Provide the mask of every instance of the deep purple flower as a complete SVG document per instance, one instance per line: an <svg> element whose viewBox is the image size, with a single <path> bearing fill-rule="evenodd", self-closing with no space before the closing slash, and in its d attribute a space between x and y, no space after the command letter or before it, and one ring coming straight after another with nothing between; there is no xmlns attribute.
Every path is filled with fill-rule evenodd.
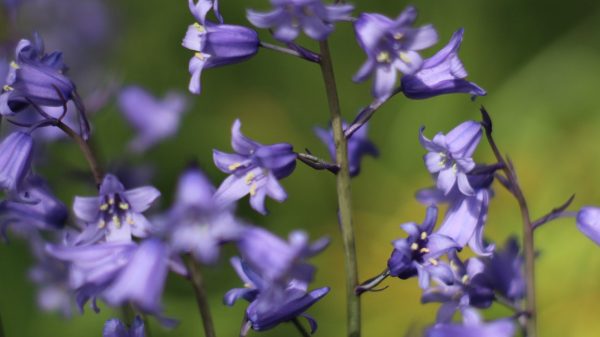
<svg viewBox="0 0 600 337"><path fill-rule="evenodd" d="M498 293L510 301L516 302L524 298L526 289L526 285L523 275L523 256L520 254L519 245L515 237L511 237L506 242L503 250L496 249L492 255L484 259L485 267L484 273L489 283L494 289Z"/></svg>
<svg viewBox="0 0 600 337"><path fill-rule="evenodd" d="M44 51L43 40L36 34L33 42L24 39L19 42L16 49L16 60L11 63L9 73L0 95L0 115L13 115L29 107L31 102L42 108L63 106L65 101L73 100L76 104L80 104L77 98L75 85L65 74L67 68L63 62L61 53L55 52L47 55Z"/></svg>
<svg viewBox="0 0 600 337"><path fill-rule="evenodd" d="M163 140L173 136L178 130L181 118L187 107L187 102L184 96L177 92L172 92L166 95L164 99L160 100L152 96L149 92L142 88L137 86L130 86L123 89L120 94L118 102L120 109L128 121L137 130L137 135L133 141L129 144L129 148L135 152L143 152Z"/></svg>
<svg viewBox="0 0 600 337"><path fill-rule="evenodd" d="M321 0L270 0L274 10L265 13L248 10L247 15L248 20L254 25L259 28L272 29L274 37L278 40L285 42L291 42L297 38L301 30L308 36L313 39L321 41L327 38L330 33L334 30L334 23L338 21L350 20L350 16L353 9L352 5L346 4L324 5Z"/></svg>
<svg viewBox="0 0 600 337"><path fill-rule="evenodd" d="M410 5L394 20L380 14L364 13L359 16L354 25L357 41L367 55L367 60L354 77L354 82L362 82L374 74L372 94L379 99L385 99L393 92L398 76L397 71L407 74L412 74L420 69L423 61L417 51L425 49L437 43L438 35L432 25L427 25L417 28L412 28L417 16L417 10Z"/></svg>
<svg viewBox="0 0 600 337"><path fill-rule="evenodd" d="M364 155L378 156L378 151L374 144L368 139L368 125L366 124L353 134L353 135L348 141L347 147L348 151L349 170L351 177L357 176L360 172L360 161ZM320 128L314 128L317 135L328 148L332 161L336 161L336 154L334 138L332 129L327 130ZM343 127L344 131L348 126L344 122Z"/></svg>
<svg viewBox="0 0 600 337"><path fill-rule="evenodd" d="M195 94L200 94L201 90L201 83L200 78L202 70L241 62L250 58L258 52L259 44L258 34L254 30L242 26L221 24L217 24L207 21L203 24L195 23L189 26L182 43L184 47L196 52L189 62L189 71L192 75L189 85L189 91Z"/></svg>
<svg viewBox="0 0 600 337"><path fill-rule="evenodd" d="M25 180L22 187L17 195L6 200L0 202L0 232L4 232L6 226L32 226L38 229L60 229L64 227L68 216L68 209L60 200L56 198L44 180L38 176L30 175Z"/></svg>
<svg viewBox="0 0 600 337"><path fill-rule="evenodd" d="M482 96L486 95L486 91L474 83L466 81L467 73L462 63L458 57L458 53L463 36L464 30L461 29L454 33L449 43L437 53L433 56L423 61L421 68L416 73L403 76L401 80L401 84L402 90L406 97L413 99L423 99L443 94L454 93L466 93L476 96Z"/></svg>
<svg viewBox="0 0 600 337"><path fill-rule="evenodd" d="M423 135L424 127L420 128L419 139L422 146L429 151L424 157L425 163L429 172L436 175L438 189L442 190L447 195L456 184L462 193L469 196L474 194L473 188L470 185L467 177L467 173L474 169L476 165L472 157L482 137L482 131L480 123L473 121L467 121L459 125L446 134L437 133L431 141Z"/></svg>
<svg viewBox="0 0 600 337"><path fill-rule="evenodd" d="M425 337L513 337L515 334L515 325L513 321L508 319L502 319L490 322L481 322L477 324L464 324L464 325L453 323L449 323L437 324L427 330Z"/></svg>
<svg viewBox="0 0 600 337"><path fill-rule="evenodd" d="M76 197L74 201L73 209L76 216L90 226L95 227L97 232L106 237L106 241L131 241L131 236L140 237L146 237L149 231L151 226L148 221L141 213L147 210L156 199L160 196L160 192L156 188L149 186L145 186L125 191L124 187L116 177L108 173L104 178L99 191L99 196L95 197Z"/></svg>
<svg viewBox="0 0 600 337"><path fill-rule="evenodd" d="M117 319L111 319L106 322L103 329L103 333L102 337L146 337L145 332L144 323L142 319L138 316L136 316L132 325L129 329L122 322Z"/></svg>
<svg viewBox="0 0 600 337"><path fill-rule="evenodd" d="M600 208L592 206L587 206L582 208L581 208L577 214L576 220L577 228L586 236L593 241L598 245L600 245Z"/></svg>
<svg viewBox="0 0 600 337"><path fill-rule="evenodd" d="M29 133L17 131L10 134L0 143L0 189L16 192L22 183L25 177L29 173L32 156L33 144L32 136Z"/></svg>
<svg viewBox="0 0 600 337"><path fill-rule="evenodd" d="M288 196L278 181L290 175L295 168L297 155L293 151L292 145L285 143L280 143L269 145L263 145L244 136L241 132L241 123L238 118L234 123L232 129L232 144L235 154L229 154L214 150L213 157L215 164L221 171L230 174L217 190L215 197L218 203L222 204L231 203L249 194L251 207L263 215L267 213L264 203L266 195L282 203Z"/></svg>
<svg viewBox="0 0 600 337"><path fill-rule="evenodd" d="M230 261L245 285L245 288L236 288L228 291L224 298L225 304L231 306L241 297L251 303L246 310L246 322L242 327L242 336L251 328L258 331L268 330L283 322L287 322L301 316L307 319L311 327L311 334L317 330L317 324L315 320L304 312L329 292L329 287L319 288L308 292L308 285L306 281L293 279L283 286L278 283L271 283L254 270L244 261L236 257Z"/></svg>
<svg viewBox="0 0 600 337"><path fill-rule="evenodd" d="M256 271L266 280L271 283L280 283L287 284L290 279L302 280L307 283L312 280L314 272L314 267L306 263L305 259L313 256L325 249L329 242L329 238L322 238L311 244L306 233L299 231L295 231L290 234L287 242L264 229L256 227L249 227L238 241L237 245L242 257L251 268Z"/></svg>
<svg viewBox="0 0 600 337"><path fill-rule="evenodd" d="M164 230L168 232L171 248L177 252L191 253L196 259L204 263L215 263L218 257L221 245L238 239L243 233L244 228L234 217L230 208L224 207L216 203L213 197L216 190L204 174L198 168L190 168L183 173L179 180L176 199L172 207L160 221L164 224Z"/></svg>

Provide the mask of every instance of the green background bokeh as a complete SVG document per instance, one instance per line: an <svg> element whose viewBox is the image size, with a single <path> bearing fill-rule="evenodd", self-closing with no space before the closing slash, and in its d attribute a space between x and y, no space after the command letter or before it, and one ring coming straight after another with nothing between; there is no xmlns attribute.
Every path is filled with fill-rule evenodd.
<svg viewBox="0 0 600 337"><path fill-rule="evenodd" d="M453 31L464 26L465 37L460 56L472 80L488 90L488 95L473 102L465 95L450 95L423 101L411 101L399 96L386 104L370 122L370 135L381 151L379 159L367 158L352 186L360 279L365 279L381 272L392 249L390 242L404 234L397 225L423 219L425 208L414 200L414 192L433 183L422 162L423 151L416 136L420 126L427 126L426 135L445 132L466 119L479 119L478 106L484 103L494 120L496 142L514 161L533 216L538 217L576 193L573 209L600 201L600 4L589 0L557 1L480 0L414 1L420 13L419 23L434 23L440 34L440 44L423 54L428 56L447 42ZM245 63L206 71L203 75L203 94L191 98L192 105L176 138L163 143L145 155L131 160L156 164L157 174L151 182L164 193L158 209L169 207L178 175L190 160L197 160L216 184L226 177L212 166L212 148L229 151L230 126L235 118L241 118L246 135L263 143L291 142L298 151L307 148L324 157L328 155L311 130L315 125L326 126L329 114L319 69L313 64L262 49L257 56ZM535 233L540 254L536 264L540 337L600 337L600 253L595 244L577 231L573 220L558 220ZM335 181L332 175L299 165L294 174L282 181L290 197L283 205L268 201L270 216L264 217L251 211L245 198L240 202L239 215L282 236L299 227L307 230L313 239L327 234L333 238L330 247L312 261L319 267L313 287L331 286L330 294L308 311L319 321L318 336L343 336L345 329L343 259L341 242L337 231ZM160 95L175 87L185 92L188 80L187 63L192 54L180 45L187 26L193 22L185 1L129 0L112 3L118 23L116 47L108 64L124 84L140 84ZM9 245L0 245L0 309L7 337L63 337L100 336L104 320L121 314L103 305L100 315L87 310L83 316L76 314L69 320L36 309L34 287L26 278L31 261L25 244L14 239ZM402 336L411 328L417 331L434 320L437 304L421 305L416 280L389 279L387 291L363 295L363 329L365 337ZM350 79L364 60L364 54L356 44L350 24L339 24L330 40L344 116L349 120L370 101L370 83L354 84ZM218 336L237 336L245 304L240 302L232 309L221 304L222 295L230 288L242 285L226 260L236 252L226 248L219 264L204 269ZM170 277L164 299L165 313L182 321L174 331L163 330L155 321L151 322L152 336L202 336L201 328L191 288L181 278ZM65 172L74 167L86 168L74 144L53 144L50 163L37 169L47 177L57 194L67 202L75 195L93 194L93 188L73 181ZM102 161L122 157L132 133L113 103L94 117L94 138ZM520 235L520 217L516 202L497 185L486 229L487 237L501 244L511 234ZM220 9L229 23L245 24L244 7L266 8L266 2L223 0ZM407 5L401 1L372 0L356 3L357 11L377 11L393 17ZM297 336L291 325L285 323L261 336ZM480 162L492 162L492 154L484 142L475 155ZM486 316L492 318L509 314L504 308L494 307ZM314 50L315 42L300 40Z"/></svg>

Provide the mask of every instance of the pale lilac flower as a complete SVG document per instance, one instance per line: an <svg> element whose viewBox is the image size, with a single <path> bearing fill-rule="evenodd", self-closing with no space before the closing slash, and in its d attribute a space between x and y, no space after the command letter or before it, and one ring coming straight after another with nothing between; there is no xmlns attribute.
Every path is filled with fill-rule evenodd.
<svg viewBox="0 0 600 337"><path fill-rule="evenodd" d="M458 57L458 53L463 36L464 30L460 28L452 37L448 44L432 57L425 60L420 68L417 72L403 76L401 80L401 88L406 97L413 99L424 99L443 94L454 93L466 93L476 96L482 96L486 95L486 91L474 83L466 81L467 73L462 63Z"/></svg>
<svg viewBox="0 0 600 337"><path fill-rule="evenodd" d="M40 309L44 311L57 311L66 317L70 317L72 312L72 306L74 302L73 295L69 288L69 276L67 263L48 255L43 251L36 252L37 263L28 271L29 278L37 287L37 303Z"/></svg>
<svg viewBox="0 0 600 337"><path fill-rule="evenodd" d="M467 177L467 173L474 169L476 165L472 157L482 137L482 131L480 123L473 121L467 121L459 125L446 134L437 133L431 141L423 135L423 126L420 130L419 135L420 144L429 151L424 157L425 163L429 172L435 175L437 180L437 187L447 195L456 184L462 193L469 196L474 194L473 188L470 185Z"/></svg>
<svg viewBox="0 0 600 337"><path fill-rule="evenodd" d="M211 9L220 23L223 23L223 19L219 11L218 0L198 0L194 3L195 0L188 0L189 9L192 14L198 22L204 25L206 21L206 16Z"/></svg>
<svg viewBox="0 0 600 337"><path fill-rule="evenodd" d="M515 325L513 321L508 319L502 319L490 322L480 322L476 324L464 324L464 325L453 323L447 323L437 324L427 330L424 337L515 337Z"/></svg>
<svg viewBox="0 0 600 337"><path fill-rule="evenodd" d="M195 94L200 94L201 90L201 81L200 79L203 69L207 69L241 62L250 58L258 52L259 44L258 34L254 30L242 26L221 24L217 24L207 21L204 23L195 23L189 26L182 43L184 47L196 52L189 62L189 71L192 75L189 85L189 91Z"/></svg>
<svg viewBox="0 0 600 337"><path fill-rule="evenodd" d="M598 245L600 245L600 208L592 206L587 206L582 208L581 208L577 214L576 220L577 228L586 236L593 241Z"/></svg>
<svg viewBox="0 0 600 337"><path fill-rule="evenodd" d="M373 13L364 13L359 16L354 25L357 41L367 55L367 60L354 77L354 82L361 82L374 75L372 94L375 98L384 99L391 95L397 82L398 71L407 74L413 74L421 68L423 61L418 51L428 48L437 43L438 35L431 24L416 28L413 27L417 14L415 7L409 6L394 20L382 15Z"/></svg>
<svg viewBox="0 0 600 337"><path fill-rule="evenodd" d="M126 190L117 177L107 174L104 178L97 197L76 197L74 202L73 209L77 218L93 228L108 241L131 241L131 237L146 237L151 229L151 223L142 215L160 195L159 191L150 185Z"/></svg>
<svg viewBox="0 0 600 337"><path fill-rule="evenodd" d="M234 123L232 129L232 147L236 153L230 154L214 150L213 157L215 164L221 171L230 174L216 191L215 198L219 204L232 203L249 194L251 207L262 214L266 214L265 200L266 195L280 202L286 199L287 195L283 187L279 184L279 180L291 174L295 168L297 155L293 150L292 145L285 143L280 143L269 145L263 145L244 136L241 132L241 123L238 118Z"/></svg>
<svg viewBox="0 0 600 337"><path fill-rule="evenodd" d="M360 163L363 156L370 155L374 157L378 156L379 152L373 143L368 138L368 125L366 124L353 134L353 135L348 141L347 146L349 166L349 172L351 177L357 176L360 172ZM332 161L336 162L336 152L334 138L332 129L327 130L320 128L315 128L315 132L320 139L327 147ZM346 130L347 124L343 122L343 129Z"/></svg>
<svg viewBox="0 0 600 337"><path fill-rule="evenodd" d="M247 18L256 27L268 29L272 29L274 37L278 40L285 42L290 42L296 39L302 30L310 38L321 41L327 38L334 29L334 23L338 21L345 21L350 20L350 16L353 9L353 5L345 4L326 5L320 0L271 0L271 4L274 8L269 12L258 12L251 10L247 10Z"/></svg>
<svg viewBox="0 0 600 337"><path fill-rule="evenodd" d="M185 98L181 93L175 92L170 92L162 99L157 99L144 89L138 86L130 86L123 89L118 98L119 108L129 123L136 129L137 133L136 137L130 142L129 147L133 152L143 152L161 141L174 136L179 127L181 117L185 113L187 106L187 102Z"/></svg>
<svg viewBox="0 0 600 337"><path fill-rule="evenodd" d="M33 145L33 141L32 137L29 133L17 131L10 134L0 143L0 189L15 193L21 185L25 177L29 173L32 157Z"/></svg>
<svg viewBox="0 0 600 337"><path fill-rule="evenodd" d="M136 316L132 325L129 329L122 322L117 319L111 319L107 321L104 326L103 331L102 337L146 337L145 329L143 320L138 316Z"/></svg>

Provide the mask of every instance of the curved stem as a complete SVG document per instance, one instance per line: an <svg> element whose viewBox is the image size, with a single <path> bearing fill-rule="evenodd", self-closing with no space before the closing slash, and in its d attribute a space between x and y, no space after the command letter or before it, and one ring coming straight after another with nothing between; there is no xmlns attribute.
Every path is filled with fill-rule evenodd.
<svg viewBox="0 0 600 337"><path fill-rule="evenodd" d="M337 175L337 189L339 213L339 220L344 248L346 279L347 317L347 332L349 337L358 337L361 335L360 302L360 298L354 294L354 290L358 284L358 273L354 233L351 215L351 196L349 166L347 150L347 141L343 131L341 112L334 73L332 61L327 40L320 42L321 60L321 69L328 100L335 145L336 151L336 162L340 169Z"/></svg>
<svg viewBox="0 0 600 337"><path fill-rule="evenodd" d="M197 303L203 323L205 337L215 337L216 335L206 292L204 288L204 281L199 267L195 260L190 256L185 256L184 258L186 267L190 275L190 280L193 286Z"/></svg>
<svg viewBox="0 0 600 337"><path fill-rule="evenodd" d="M95 156L88 143L76 132L67 125L61 121L57 120L56 126L59 128L73 140L77 143L90 167L92 173L96 184L98 187L102 183L103 175L102 171Z"/></svg>
<svg viewBox="0 0 600 337"><path fill-rule="evenodd" d="M309 62L318 63L317 59L312 59L307 57L298 51L293 49L280 46L264 42L260 41L258 46L268 49L281 53L297 57L301 59L309 61Z"/></svg>
<svg viewBox="0 0 600 337"><path fill-rule="evenodd" d="M299 332L303 337L310 337L310 335L302 325L299 321L298 318L294 318L293 317L292 322Z"/></svg>
<svg viewBox="0 0 600 337"><path fill-rule="evenodd" d="M308 153L297 153L297 159L308 166L314 169L319 170L327 170L335 174L339 171L338 165L334 164L312 155Z"/></svg>
<svg viewBox="0 0 600 337"><path fill-rule="evenodd" d="M526 291L525 310L527 313L527 319L525 323L525 327L526 337L536 337L537 333L537 318L536 305L535 282L535 262L534 227L530 215L526 199L519 184L515 170L509 158L505 159L501 154L492 136L492 122L486 110L482 106L481 111L483 119L482 124L486 132L487 139L498 162L502 164L507 181L507 186L519 204L523 225L523 246L525 261L524 270L526 285Z"/></svg>

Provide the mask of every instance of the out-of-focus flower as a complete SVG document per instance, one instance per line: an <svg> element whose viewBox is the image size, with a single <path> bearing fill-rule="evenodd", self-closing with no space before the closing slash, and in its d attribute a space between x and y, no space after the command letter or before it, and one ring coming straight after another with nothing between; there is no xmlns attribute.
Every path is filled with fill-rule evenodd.
<svg viewBox="0 0 600 337"><path fill-rule="evenodd" d="M278 180L286 177L292 173L295 168L297 155L293 150L292 145L285 143L280 143L269 145L263 145L244 136L241 132L241 122L237 119L232 126L232 147L236 153L230 154L214 150L213 157L215 164L221 171L230 174L219 187L215 195L217 202L221 204L232 203L250 193L250 205L261 214L266 214L265 199L267 195L280 202L284 201L288 196Z"/></svg>
<svg viewBox="0 0 600 337"><path fill-rule="evenodd" d="M600 246L600 208L592 206L587 206L582 208L581 208L577 214L576 220L577 228L586 236Z"/></svg>
<svg viewBox="0 0 600 337"><path fill-rule="evenodd" d="M484 274L494 290L505 298L511 301L516 302L524 298L526 289L525 280L523 276L523 258L519 251L519 247L516 237L511 237L506 242L503 250L496 249L492 255L487 258L483 259L485 266Z"/></svg>
<svg viewBox="0 0 600 337"><path fill-rule="evenodd" d="M176 92L172 92L166 95L164 99L160 100L152 96L149 92L142 88L137 86L129 86L121 91L118 102L120 109L128 121L137 130L137 135L133 141L129 144L129 148L136 152L143 152L163 140L173 136L178 130L181 118L187 107L187 102L184 96L180 93Z"/></svg>
<svg viewBox="0 0 600 337"><path fill-rule="evenodd" d="M367 55L367 60L354 77L354 81L359 82L365 81L369 77L374 74L372 94L379 99L385 99L391 95L396 84L399 71L405 74L413 74L421 68L423 61L418 51L428 48L437 43L438 35L432 25L427 25L417 28L412 27L416 19L417 11L413 6L407 8L394 20L379 14L369 13L364 13L360 15L354 24L355 31L358 43Z"/></svg>
<svg viewBox="0 0 600 337"><path fill-rule="evenodd" d="M106 322L103 329L103 333L102 337L145 337L145 329L143 320L138 316L136 316L132 325L129 329L122 322L117 319L111 319Z"/></svg>
<svg viewBox="0 0 600 337"><path fill-rule="evenodd" d="M10 134L0 143L0 188L12 192L16 192L21 185L25 177L29 173L32 156L33 144L32 136L29 133L17 131Z"/></svg>
<svg viewBox="0 0 600 337"><path fill-rule="evenodd" d="M466 81L467 73L462 63L458 57L458 53L463 36L464 30L461 29L454 33L449 43L437 53L433 56L423 61L421 68L417 72L403 76L401 80L401 88L406 97L413 99L424 99L443 94L454 93L466 93L476 96L482 96L486 95L486 91L474 83Z"/></svg>
<svg viewBox="0 0 600 337"><path fill-rule="evenodd" d="M104 178L100 188L99 197L76 197L74 202L73 209L77 218L83 221L89 226L94 226L101 235L101 237L106 237L106 241L131 241L131 236L140 237L146 237L150 230L151 224L141 213L147 210L156 199L160 196L160 192L156 188L149 186L145 186L129 190L126 190L115 175L107 174Z"/></svg>
<svg viewBox="0 0 600 337"><path fill-rule="evenodd" d="M189 26L182 43L184 47L196 52L189 62L189 71L192 76L189 85L189 91L195 94L200 94L201 90L201 81L200 79L203 69L207 69L242 62L252 57L258 52L259 46L258 34L253 30L249 28L235 25L217 24L208 21L203 24L199 23L195 23Z"/></svg>
<svg viewBox="0 0 600 337"><path fill-rule="evenodd" d="M353 9L352 5L346 4L324 5L321 0L270 0L274 10L265 13L248 10L247 15L248 20L256 27L268 29L272 29L274 37L279 40L285 42L291 42L297 38L301 30L308 36L313 39L321 41L327 38L334 29L334 23L338 21L350 20L350 16Z"/></svg>
<svg viewBox="0 0 600 337"><path fill-rule="evenodd" d="M244 233L244 228L235 218L230 207L224 207L216 203L213 197L216 190L205 175L198 168L189 168L180 177L175 201L172 207L159 221L164 224L163 230L167 232L171 248L176 252L191 253L197 260L208 264L216 262L219 255L220 245L237 240Z"/></svg>
<svg viewBox="0 0 600 337"><path fill-rule="evenodd" d="M348 151L349 171L351 177L357 176L360 172L360 164L361 160L364 155L378 156L379 152L373 143L368 138L368 125L366 124L353 134L353 135L348 141L347 147ZM335 144L333 136L333 132L331 129L327 130L320 128L315 128L316 134L327 147L329 151L332 161L336 161L336 153ZM344 131L348 126L344 122L343 127Z"/></svg>
<svg viewBox="0 0 600 337"><path fill-rule="evenodd" d="M48 311L57 311L66 317L70 317L72 312L73 299L73 295L69 288L68 279L69 281L68 264L47 254L40 245L40 247L34 247L34 254L38 262L28 271L29 278L37 287L37 303L41 310Z"/></svg>
<svg viewBox="0 0 600 337"><path fill-rule="evenodd" d="M467 173L474 169L476 165L472 157L482 137L482 131L480 123L473 121L467 121L459 125L446 134L437 133L431 141L423 135L423 127L419 133L419 139L423 147L429 151L424 157L425 163L429 172L436 175L438 189L442 190L447 195L456 184L461 192L466 195L474 195L473 189L470 185L467 177Z"/></svg>
<svg viewBox="0 0 600 337"><path fill-rule="evenodd" d="M477 324L464 324L464 325L452 323L447 323L437 324L427 330L424 337L513 337L515 334L515 325L513 321L508 319L502 319L490 322L481 322Z"/></svg>

